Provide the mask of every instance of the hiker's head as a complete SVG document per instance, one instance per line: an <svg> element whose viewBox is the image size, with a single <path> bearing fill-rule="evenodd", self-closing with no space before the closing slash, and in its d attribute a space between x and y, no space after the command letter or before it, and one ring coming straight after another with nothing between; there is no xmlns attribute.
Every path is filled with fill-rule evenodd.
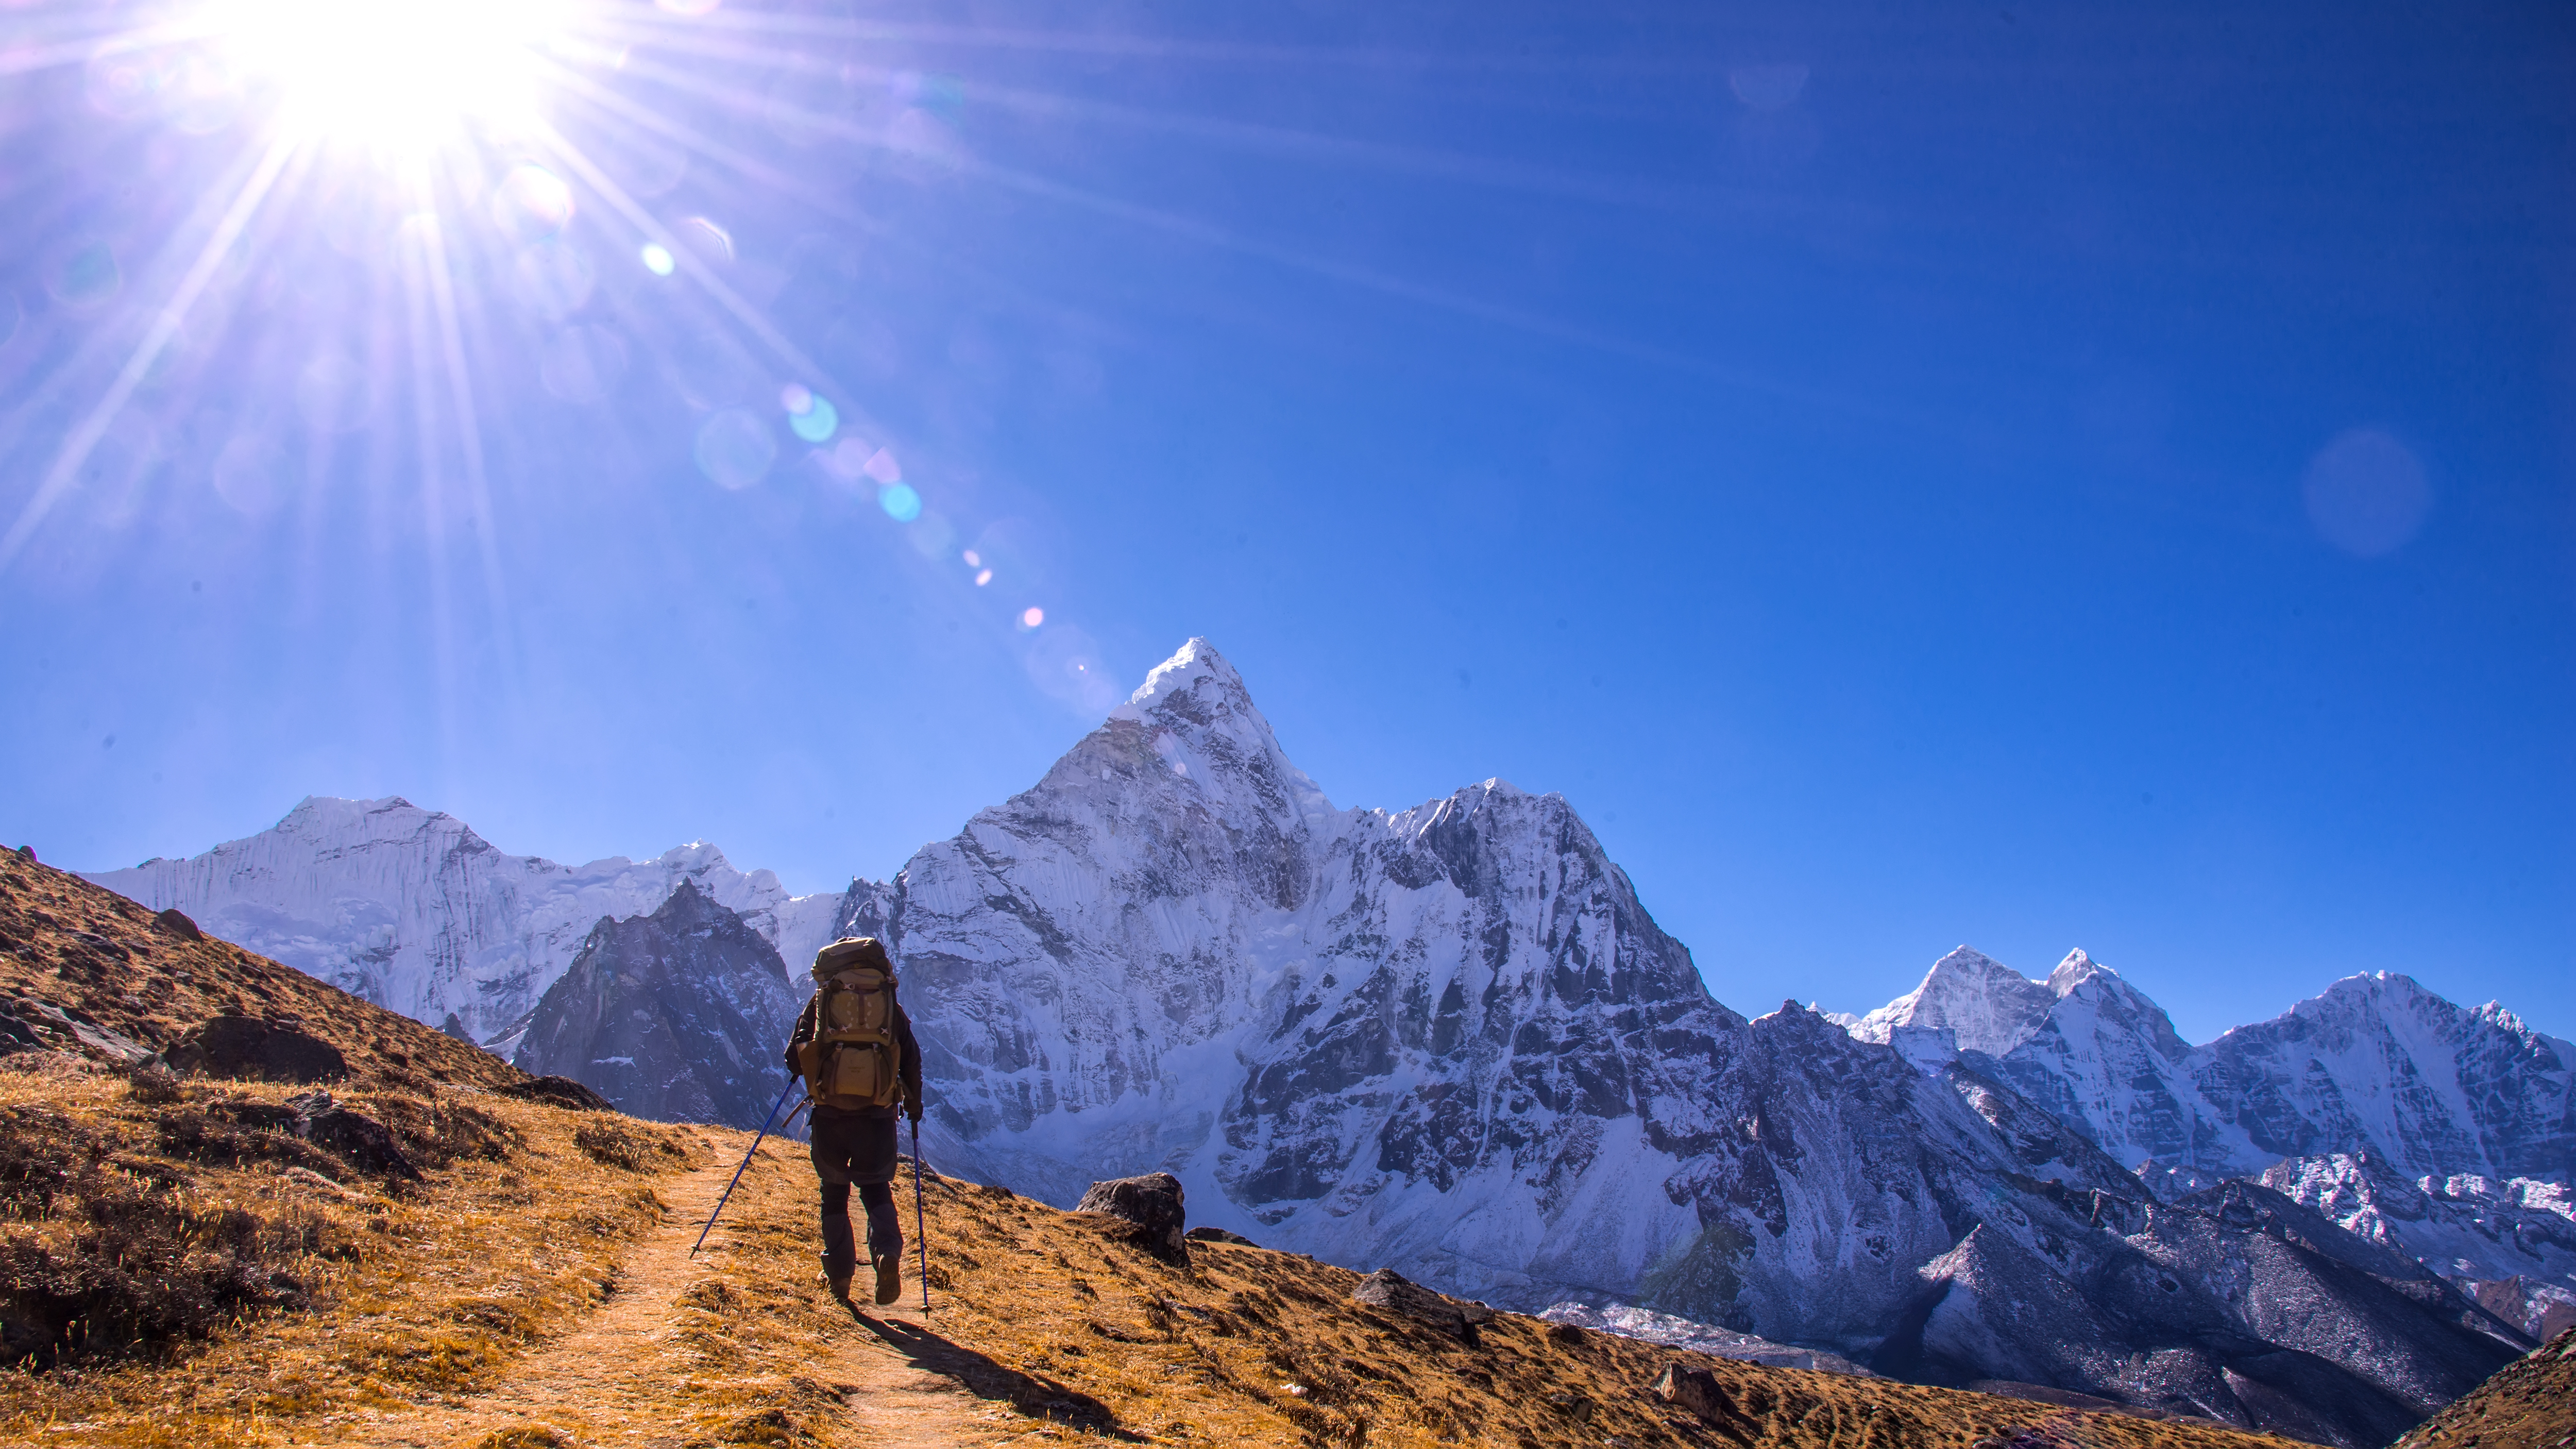
<svg viewBox="0 0 2576 1449"><path fill-rule="evenodd" d="M850 969L870 968L891 974L893 969L885 945L875 937L849 937L835 941L818 951L811 968L812 973L818 980Z"/></svg>

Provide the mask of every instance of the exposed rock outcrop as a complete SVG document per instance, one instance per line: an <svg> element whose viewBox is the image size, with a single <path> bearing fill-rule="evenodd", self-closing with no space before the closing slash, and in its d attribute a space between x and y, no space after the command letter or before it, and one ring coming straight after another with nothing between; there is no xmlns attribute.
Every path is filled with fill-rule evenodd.
<svg viewBox="0 0 2576 1449"><path fill-rule="evenodd" d="M1495 1311L1480 1301L1455 1299L1412 1282L1392 1269L1381 1269L1362 1278L1349 1295L1353 1301L1414 1320L1473 1346L1478 1343L1478 1328L1494 1320Z"/></svg>
<svg viewBox="0 0 2576 1449"><path fill-rule="evenodd" d="M597 922L572 965L539 1002L513 1061L531 1075L567 1077L590 1088L622 1112L661 1121L709 1122L757 1129L768 1116L784 1080L779 1054L803 997L791 992L778 951L734 912L685 881L649 916Z"/></svg>
<svg viewBox="0 0 2576 1449"><path fill-rule="evenodd" d="M1077 1203L1074 1211L1109 1215L1133 1225L1137 1244L1170 1261L1186 1261L1188 1249L1182 1184L1166 1172L1093 1183Z"/></svg>
<svg viewBox="0 0 2576 1449"><path fill-rule="evenodd" d="M217 1077L302 1083L337 1081L349 1075L348 1063L336 1046L295 1024L241 1015L222 1015L209 1019L180 1039L162 1057L171 1069L182 1075L198 1073Z"/></svg>

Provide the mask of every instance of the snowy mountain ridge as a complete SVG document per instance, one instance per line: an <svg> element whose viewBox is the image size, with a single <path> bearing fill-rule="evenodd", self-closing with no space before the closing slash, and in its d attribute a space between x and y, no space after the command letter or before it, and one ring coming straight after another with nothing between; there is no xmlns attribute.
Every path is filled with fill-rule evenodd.
<svg viewBox="0 0 2576 1449"><path fill-rule="evenodd" d="M2185 1043L2153 1000L2078 950L2052 973L2046 989L1964 947L1937 962L1916 991L1851 1023L1856 1038L1893 1041L1920 1065L1956 1060L2017 1089L2172 1198L2230 1178L2255 1176L2372 1240L2391 1244L2451 1275L2479 1281L2522 1276L2576 1287L2576 1223L2565 1190L2576 1170L2576 1045L2536 1031L2498 1003L2463 1009L2398 973L2347 976L2274 1020L2235 1028L2202 1047ZM1975 1041L1932 1037L1960 1015L1976 1023Z"/></svg>
<svg viewBox="0 0 2576 1449"><path fill-rule="evenodd" d="M685 881L739 915L789 959L807 958L826 939L844 896L790 897L770 870L738 871L712 844L693 842L643 862L615 856L577 866L501 852L452 815L422 809L397 796L370 801L307 797L273 828L184 860L157 858L128 869L85 873L85 878L157 910L176 907L215 934L401 1013L487 1041L521 1021L570 964L598 920L651 914Z"/></svg>

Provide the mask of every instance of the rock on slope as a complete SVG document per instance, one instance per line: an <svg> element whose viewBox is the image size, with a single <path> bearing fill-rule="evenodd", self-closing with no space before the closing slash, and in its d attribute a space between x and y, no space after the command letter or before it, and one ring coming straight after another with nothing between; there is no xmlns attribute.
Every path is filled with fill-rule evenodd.
<svg viewBox="0 0 2576 1449"><path fill-rule="evenodd" d="M684 881L738 913L786 956L807 958L824 939L841 896L790 897L770 871L736 872L714 846L696 843L640 863L619 856L574 866L500 852L451 815L422 810L399 798L359 801L313 797L301 803L272 829L183 860L155 859L126 870L89 873L88 879L153 908L178 908L219 936L433 1026L454 1018L458 1032L482 1042L526 1014L576 955L594 921L650 913Z"/></svg>
<svg viewBox="0 0 2576 1449"><path fill-rule="evenodd" d="M779 953L738 915L685 881L649 916L598 921L566 972L545 992L520 1039L513 1063L532 1074L567 1076L595 1089L620 1111L660 1121L721 1123L753 1130L766 1120L785 1081L777 1054L804 996L791 991Z"/></svg>

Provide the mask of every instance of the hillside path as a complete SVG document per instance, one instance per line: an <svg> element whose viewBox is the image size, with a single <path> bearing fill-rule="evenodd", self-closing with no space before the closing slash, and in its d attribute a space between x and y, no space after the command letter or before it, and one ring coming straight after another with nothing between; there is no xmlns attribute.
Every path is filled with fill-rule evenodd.
<svg viewBox="0 0 2576 1449"><path fill-rule="evenodd" d="M663 1182L663 1217L618 1264L613 1293L588 1323L505 1367L503 1384L460 1405L415 1407L342 1424L345 1441L399 1449L467 1449L500 1430L540 1426L585 1449L671 1449L733 1437L703 1422L689 1423L672 1388L685 1380L721 1383L727 1373L682 1339L685 1294L719 1274L712 1249L692 1259L688 1252L729 1173L703 1170ZM834 1443L902 1449L969 1449L1014 1441L1031 1427L1029 1420L969 1390L977 1356L957 1352L921 1327L919 1308L855 1312L823 1300L777 1326L805 1336L793 1360L763 1352L742 1370L741 1415L749 1416L780 1401L759 1391L790 1373L839 1391L840 1405L795 1410L800 1425ZM841 1324L795 1321L827 1311ZM726 1215L745 1206L739 1193Z"/></svg>

